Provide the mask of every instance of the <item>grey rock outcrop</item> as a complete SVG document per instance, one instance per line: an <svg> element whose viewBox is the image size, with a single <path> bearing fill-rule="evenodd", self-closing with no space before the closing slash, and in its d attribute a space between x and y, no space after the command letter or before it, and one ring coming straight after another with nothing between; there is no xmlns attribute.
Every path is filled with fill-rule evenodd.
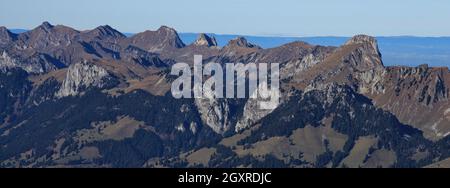
<svg viewBox="0 0 450 188"><path fill-rule="evenodd" d="M202 119L203 123L210 127L213 131L219 134L222 134L230 130L233 125L232 124L229 117L230 115L230 111L229 106L226 99L219 99L199 98L195 100L195 104Z"/></svg>
<svg viewBox="0 0 450 188"><path fill-rule="evenodd" d="M240 131L248 128L252 126L258 121L266 116L271 113L274 109L261 109L259 105L260 100L256 99L249 99L246 104L245 104L242 118L237 122L235 128L235 132L239 132Z"/></svg>
<svg viewBox="0 0 450 188"><path fill-rule="evenodd" d="M382 84L386 72L382 61L381 54L378 47L378 44L375 38L365 35L358 35L351 38L345 45L358 45L359 47L355 50L348 56L343 59L343 61L349 63L355 70L355 76L359 81L359 86L358 91L363 94L372 93L381 93L385 91Z"/></svg>
<svg viewBox="0 0 450 188"><path fill-rule="evenodd" d="M381 56L381 54L379 50L377 41L374 37L366 35L357 35L353 37L346 42L345 45L360 44L366 45L364 48L369 51L380 56Z"/></svg>
<svg viewBox="0 0 450 188"><path fill-rule="evenodd" d="M101 88L106 85L107 78L111 75L104 69L94 64L89 63L85 61L84 62L71 65L68 69L64 80L60 89L56 94L57 97L76 96L85 89L89 87L96 87Z"/></svg>
<svg viewBox="0 0 450 188"><path fill-rule="evenodd" d="M18 67L18 68L22 68L24 70L29 73L33 73L38 74L56 70L65 66L57 60L46 54L39 53L35 53L25 58L12 55L5 51L3 51L0 55L0 67L1 69Z"/></svg>
<svg viewBox="0 0 450 188"><path fill-rule="evenodd" d="M85 33L84 35L88 37L97 37L98 39L115 38L125 38L126 36L120 32L108 25L104 25L96 28Z"/></svg>
<svg viewBox="0 0 450 188"><path fill-rule="evenodd" d="M229 43L225 46L228 47L236 47L253 48L260 48L260 47L249 42L248 42L246 38L242 37L238 37L234 39L229 41Z"/></svg>
<svg viewBox="0 0 450 188"><path fill-rule="evenodd" d="M205 97L199 98L195 98L195 104L200 115L202 122L211 128L215 132L219 134L223 134L230 130L233 125L231 121L230 114L230 107L228 103L227 99L221 98L215 98L212 93L205 93Z"/></svg>
<svg viewBox="0 0 450 188"><path fill-rule="evenodd" d="M2 26L1 28L0 26L0 48L1 46L5 46L7 45L13 41L17 39L17 35L10 32L7 28Z"/></svg>
<svg viewBox="0 0 450 188"><path fill-rule="evenodd" d="M215 47L217 46L217 42L215 38L216 37L211 37L203 33L201 33L193 44L193 45L200 46Z"/></svg>

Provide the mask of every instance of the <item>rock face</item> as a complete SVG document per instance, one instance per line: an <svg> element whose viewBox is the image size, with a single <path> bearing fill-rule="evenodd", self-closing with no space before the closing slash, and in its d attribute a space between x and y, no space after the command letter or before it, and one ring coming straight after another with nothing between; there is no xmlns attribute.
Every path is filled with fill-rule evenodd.
<svg viewBox="0 0 450 188"><path fill-rule="evenodd" d="M234 39L229 41L229 43L225 46L228 47L235 47L252 48L260 48L259 46L249 43L246 38L242 37L238 37Z"/></svg>
<svg viewBox="0 0 450 188"><path fill-rule="evenodd" d="M343 59L344 63L347 62L358 71L354 74L359 83L359 92L363 94L372 93L384 93L382 83L385 76L385 69L381 57L381 53L379 52L378 45L375 38L369 36L363 35L359 35L350 39L346 44L348 46L356 45L358 48L348 56Z"/></svg>
<svg viewBox="0 0 450 188"><path fill-rule="evenodd" d="M346 43L342 48L347 48L349 53L343 59L343 63L348 63L357 69L362 71L366 70L375 69L380 67L384 67L381 59L381 55L379 51L377 42L375 38L369 36L363 35L359 35L354 37L353 37L348 41Z"/></svg>
<svg viewBox="0 0 450 188"><path fill-rule="evenodd" d="M201 116L203 123L207 125L215 132L219 134L223 134L230 130L233 126L231 122L229 105L225 99L205 99L195 99L195 104Z"/></svg>
<svg viewBox="0 0 450 188"><path fill-rule="evenodd" d="M107 85L107 81L110 76L106 70L96 65L86 62L77 63L70 66L67 71L66 76L59 91L56 94L57 97L75 96L87 88L92 87L102 88Z"/></svg>
<svg viewBox="0 0 450 188"><path fill-rule="evenodd" d="M20 67L19 63L13 58L5 51L3 51L0 57L0 68L5 69L5 68ZM26 69L25 66L24 69Z"/></svg>
<svg viewBox="0 0 450 188"><path fill-rule="evenodd" d="M369 52L373 54L378 54L376 55L381 56L381 54L379 51L377 40L373 37L365 35L357 35L353 37L350 40L345 43L345 45L349 45L360 44L367 45L369 46L364 46L364 49L369 51Z"/></svg>
<svg viewBox="0 0 450 188"><path fill-rule="evenodd" d="M450 78L450 73L448 68L433 68L425 65L415 67L388 67L385 80L383 84L385 92L382 94L369 96L374 100L376 105L395 114L401 122L409 124L421 129L427 138L435 140L440 139L446 136L450 135L450 109L450 103L448 99L450 94L449 90L450 86L449 82Z"/></svg>
<svg viewBox="0 0 450 188"><path fill-rule="evenodd" d="M132 62L140 64L146 67L154 66L155 67L166 67L170 64L167 64L161 60L157 54L151 53L141 49L133 46L128 46L124 51L122 58L129 62Z"/></svg>
<svg viewBox="0 0 450 188"><path fill-rule="evenodd" d="M128 43L135 46L151 52L160 52L164 50L176 48L181 48L185 46L179 37L177 32L172 28L166 26L162 26L156 31L147 31L134 35L127 40Z"/></svg>
<svg viewBox="0 0 450 188"><path fill-rule="evenodd" d="M2 26L1 28L0 26L0 46L5 46L12 42L13 41L17 39L17 35L10 32L7 28Z"/></svg>
<svg viewBox="0 0 450 188"><path fill-rule="evenodd" d="M297 77L299 81L305 82L305 86L310 85L314 87L318 85L333 82L350 85L359 92L364 94L377 93L383 93L383 88L382 83L385 76L385 69L383 65L376 41L374 38L368 36L361 35L351 38L345 45L338 48L332 53L328 55L319 63L303 74Z"/></svg>
<svg viewBox="0 0 450 188"><path fill-rule="evenodd" d="M86 38L87 37L95 37L101 40L103 39L110 38L126 38L126 36L120 32L108 25L103 25L105 26L100 26L92 30L88 31L84 34Z"/></svg>
<svg viewBox="0 0 450 188"><path fill-rule="evenodd" d="M261 109L259 104L260 100L254 99L249 99L245 104L242 118L237 122L235 128L235 132L239 132L241 131L249 128L256 124L257 122L272 112L275 109L266 110L268 109Z"/></svg>
<svg viewBox="0 0 450 188"><path fill-rule="evenodd" d="M332 48L318 46L316 47L312 47L304 52L297 54L301 54L301 55L297 57L292 59L289 59L282 65L280 75L281 79L291 79L295 77L296 75L300 75L300 76L311 68L320 63L324 61L325 59L334 49ZM302 51L304 50L300 50L298 51Z"/></svg>
<svg viewBox="0 0 450 188"><path fill-rule="evenodd" d="M202 122L211 128L215 132L218 134L223 134L229 131L233 125L232 126L231 120L230 107L228 103L227 99L214 98L212 93L206 93L206 96L210 96L207 98L195 98L195 104L199 113L201 117Z"/></svg>
<svg viewBox="0 0 450 188"><path fill-rule="evenodd" d="M10 68L17 67L21 68L29 73L34 73L36 74L43 73L59 69L65 67L65 65L61 63L57 60L46 54L39 53L35 53L25 58L19 57L21 56L16 57L9 54L5 51L3 51L0 55L0 68Z"/></svg>
<svg viewBox="0 0 450 188"><path fill-rule="evenodd" d="M213 37L211 37L203 33L201 33L193 44L194 45L199 46L216 47L217 45L216 39Z"/></svg>

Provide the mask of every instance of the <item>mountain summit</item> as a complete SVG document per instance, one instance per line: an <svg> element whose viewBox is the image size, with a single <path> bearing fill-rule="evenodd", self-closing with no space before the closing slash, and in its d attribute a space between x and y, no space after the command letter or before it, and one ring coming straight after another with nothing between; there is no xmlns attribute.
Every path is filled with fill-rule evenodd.
<svg viewBox="0 0 450 188"><path fill-rule="evenodd" d="M353 37L346 42L345 45L351 45L358 44L369 45L365 49L372 51L374 54L378 54L381 58L381 54L379 50L377 40L373 37L365 35L357 35Z"/></svg>
<svg viewBox="0 0 450 188"><path fill-rule="evenodd" d="M55 26L51 24L50 23L46 21L44 22L39 26L37 27L39 28L47 30L51 29Z"/></svg>
<svg viewBox="0 0 450 188"><path fill-rule="evenodd" d="M113 28L108 25L103 25L105 26L100 26L94 29L87 32L86 34L90 36L93 36L101 38L111 37L116 38L125 38L126 36L120 32Z"/></svg>
<svg viewBox="0 0 450 188"><path fill-rule="evenodd" d="M228 44L225 46L230 47L236 47L253 48L261 48L258 46L248 42L246 38L242 37L237 37L237 38L230 40Z"/></svg>
<svg viewBox="0 0 450 188"><path fill-rule="evenodd" d="M199 46L216 47L217 45L217 43L215 37L211 37L203 33L201 33L193 44L194 45Z"/></svg>
<svg viewBox="0 0 450 188"><path fill-rule="evenodd" d="M146 50L152 52L159 52L167 49L180 48L184 47L185 45L180 38L177 32L172 28L166 26L162 26L156 31L147 31L140 33L134 35L128 39L128 43Z"/></svg>

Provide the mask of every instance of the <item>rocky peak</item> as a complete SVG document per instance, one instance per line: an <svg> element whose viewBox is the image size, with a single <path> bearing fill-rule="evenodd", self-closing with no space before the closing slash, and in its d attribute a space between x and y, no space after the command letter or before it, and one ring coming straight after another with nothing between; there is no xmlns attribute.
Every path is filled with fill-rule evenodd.
<svg viewBox="0 0 450 188"><path fill-rule="evenodd" d="M170 45L177 48L181 48L185 46L185 45L179 37L179 36L176 30L167 26L161 26L157 31L163 39L164 40L168 41Z"/></svg>
<svg viewBox="0 0 450 188"><path fill-rule="evenodd" d="M349 66L361 72L366 71L383 71L384 67L380 51L379 51L377 42L375 38L370 36L364 35L356 35L346 42L344 45L337 49L336 57L340 57L341 61L344 62L345 66Z"/></svg>
<svg viewBox="0 0 450 188"><path fill-rule="evenodd" d="M170 45L177 48L183 48L185 45L178 35L177 31L173 28L169 27L163 25L155 32L158 33L158 37L160 37L164 40L168 42L169 42Z"/></svg>
<svg viewBox="0 0 450 188"><path fill-rule="evenodd" d="M47 21L43 22L40 26L37 27L43 29L48 30L52 29L54 26L48 22Z"/></svg>
<svg viewBox="0 0 450 188"><path fill-rule="evenodd" d="M95 36L103 38L106 37L121 38L125 38L126 36L120 32L113 28L108 25L103 25L105 26L100 26L88 32L89 35Z"/></svg>
<svg viewBox="0 0 450 188"><path fill-rule="evenodd" d="M25 32L25 34L28 33L51 33L52 31L55 26L53 25L48 22L43 22L42 24L31 30L27 32Z"/></svg>
<svg viewBox="0 0 450 188"><path fill-rule="evenodd" d="M2 33L8 31L8 29L6 27L2 26L0 26L0 33Z"/></svg>
<svg viewBox="0 0 450 188"><path fill-rule="evenodd" d="M230 40L228 44L226 45L229 47L233 47L233 46L237 47L252 48L260 48L259 46L249 43L246 38L242 37L237 37L237 38Z"/></svg>
<svg viewBox="0 0 450 188"><path fill-rule="evenodd" d="M0 45L6 44L16 39L17 35L13 33L10 32L7 28L2 26L1 28L0 26Z"/></svg>
<svg viewBox="0 0 450 188"><path fill-rule="evenodd" d="M108 72L105 69L87 61L83 61L83 62L70 65L67 71L66 76L59 91L56 94L57 97L76 96L85 89L90 87L94 87L101 88L107 85L107 80L110 76Z"/></svg>
<svg viewBox="0 0 450 188"><path fill-rule="evenodd" d="M20 45L27 49L29 47L45 51L55 49L53 48L58 48L72 44L73 40L78 36L79 33L80 32L72 28L61 25L54 26L47 22L45 22L34 29L18 35L18 39L20 40Z"/></svg>
<svg viewBox="0 0 450 188"><path fill-rule="evenodd" d="M353 44L364 43L368 43L375 44L376 46L377 42L376 39L374 37L366 35L356 35L354 36L345 43L348 44Z"/></svg>
<svg viewBox="0 0 450 188"><path fill-rule="evenodd" d="M163 25L161 26L159 27L161 28L158 28L157 32L165 32L173 34L176 34L177 33L176 30L170 27Z"/></svg>
<svg viewBox="0 0 450 188"><path fill-rule="evenodd" d="M217 43L215 38L213 37L211 37L203 33L201 33L193 44L193 45L198 46L202 46L213 47L217 46Z"/></svg>
<svg viewBox="0 0 450 188"><path fill-rule="evenodd" d="M378 54L381 58L381 54L379 50L378 45L376 38L371 36L365 35L357 35L353 37L346 42L345 45L355 45L359 44L363 45L364 49L367 50L371 51L375 54Z"/></svg>
<svg viewBox="0 0 450 188"><path fill-rule="evenodd" d="M223 56L234 57L238 57L243 55L250 54L259 50L262 49L262 48L256 45L250 43L243 37L237 37L237 38L230 40L227 45L226 45L221 49L221 53Z"/></svg>
<svg viewBox="0 0 450 188"><path fill-rule="evenodd" d="M377 42L375 38L365 35L358 35L351 38L341 49L342 51L349 50L347 54L342 58L343 64L342 66L346 66L350 72L346 77L355 79L351 82L357 81L356 82L358 86L357 91L362 94L377 94L386 92L383 84L386 72L385 68L383 64L381 54L378 48Z"/></svg>
<svg viewBox="0 0 450 188"><path fill-rule="evenodd" d="M344 83L353 87L354 90L362 94L367 94L374 95L385 92L384 80L385 80L386 69L383 65L380 52L379 52L376 40L372 37L364 35L357 35L351 39L342 46L336 49L314 68L312 68L308 74L317 75L308 82L313 85L319 85L325 83L335 82L340 84Z"/></svg>
<svg viewBox="0 0 450 188"><path fill-rule="evenodd" d="M144 49L151 52L158 52L162 51L166 49L181 48L185 46L185 45L179 37L178 33L172 28L166 26L162 26L156 31L147 31L134 35L128 39L128 44Z"/></svg>

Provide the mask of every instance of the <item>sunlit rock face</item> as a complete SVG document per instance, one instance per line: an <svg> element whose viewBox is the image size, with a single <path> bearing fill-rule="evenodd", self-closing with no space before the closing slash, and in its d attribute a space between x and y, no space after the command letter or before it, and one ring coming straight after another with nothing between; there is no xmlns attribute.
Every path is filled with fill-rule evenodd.
<svg viewBox="0 0 450 188"><path fill-rule="evenodd" d="M216 47L217 47L217 42L215 38L213 37L211 37L203 33L201 33L193 44L194 45L199 46Z"/></svg>
<svg viewBox="0 0 450 188"><path fill-rule="evenodd" d="M100 88L106 85L106 81L110 75L108 73L106 70L96 65L86 62L77 63L72 65L68 68L66 76L59 91L57 92L56 96L61 97L71 96L75 96L79 94L82 90L91 87L95 87Z"/></svg>

